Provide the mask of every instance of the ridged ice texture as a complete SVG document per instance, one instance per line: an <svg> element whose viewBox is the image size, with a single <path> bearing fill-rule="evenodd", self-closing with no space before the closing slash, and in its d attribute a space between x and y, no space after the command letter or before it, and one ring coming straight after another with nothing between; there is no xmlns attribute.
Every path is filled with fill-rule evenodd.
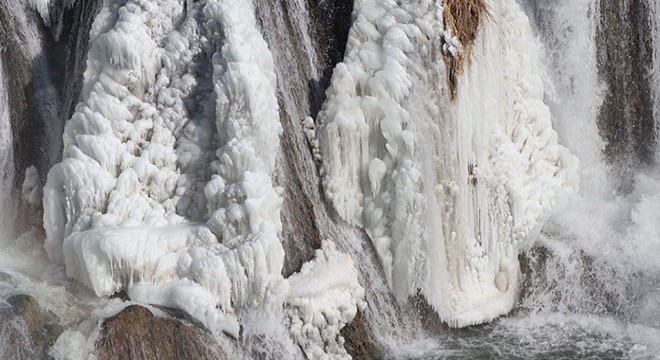
<svg viewBox="0 0 660 360"><path fill-rule="evenodd" d="M291 323L291 335L301 346L309 359L352 359L343 346L344 340L340 332L342 328L353 320L359 310L364 310L367 305L364 300L365 291L358 281L358 273L350 256L337 250L333 242L327 240L322 243L322 248L316 251L315 258L304 264L300 272L293 275L287 279L290 285L290 291L287 297L288 312Z"/></svg>
<svg viewBox="0 0 660 360"><path fill-rule="evenodd" d="M284 254L279 239L281 198L271 179L279 146L280 128L272 57L256 25L251 2L214 0L195 2L137 0L123 1L107 0L93 25L81 102L64 129L64 160L51 169L44 191L44 225L47 233L46 248L50 259L65 266L67 275L80 281L102 296L124 289L134 301L177 307L186 311L217 333L223 331L238 335L238 317L243 310L281 308L287 286L281 275Z"/></svg>
<svg viewBox="0 0 660 360"><path fill-rule="evenodd" d="M577 186L576 162L567 150L557 144L557 134L552 130L549 111L542 101L543 87L536 67L537 53L526 17L515 2L494 0L486 3L489 14L484 19L458 85L456 102L450 101L446 80L446 69L440 53L443 30L441 6L429 1L400 6L388 1L357 1L345 59L335 70L327 101L321 114L318 133L326 194L342 217L350 223L364 227L375 244L394 294L401 302L420 291L445 322L453 326L463 326L488 321L510 310L517 296L519 272L517 256L537 222L554 204L560 192Z"/></svg>

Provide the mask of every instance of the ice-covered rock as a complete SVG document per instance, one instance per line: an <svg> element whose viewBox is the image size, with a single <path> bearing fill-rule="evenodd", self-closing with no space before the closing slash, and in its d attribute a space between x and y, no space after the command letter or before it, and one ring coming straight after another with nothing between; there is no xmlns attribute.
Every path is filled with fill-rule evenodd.
<svg viewBox="0 0 660 360"><path fill-rule="evenodd" d="M328 198L342 218L352 224L364 227L374 243L395 296L402 302L420 291L445 322L453 326L463 326L488 321L510 310L517 296L519 271L517 256L537 222L551 209L561 192L577 187L575 159L557 141L543 97L543 89L537 66L537 51L526 16L515 2L492 0L485 3L490 16L484 17L457 85L454 102L447 85L448 71L442 57L443 51L458 54L462 46L444 26L441 7L430 1L398 5L388 1L355 1L355 16L344 61L335 69L325 105L319 116L318 136L323 162L324 187Z"/></svg>

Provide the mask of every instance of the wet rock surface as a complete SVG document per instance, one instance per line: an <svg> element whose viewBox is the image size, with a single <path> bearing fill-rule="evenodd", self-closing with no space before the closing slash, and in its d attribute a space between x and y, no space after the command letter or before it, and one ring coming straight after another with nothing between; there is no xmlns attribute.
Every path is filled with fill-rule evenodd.
<svg viewBox="0 0 660 360"><path fill-rule="evenodd" d="M346 350L352 357L354 359L374 360L384 358L385 351L373 337L373 333L369 327L363 313L359 311L353 321L344 327L340 332L345 340L344 346Z"/></svg>
<svg viewBox="0 0 660 360"><path fill-rule="evenodd" d="M62 157L62 136L65 121L69 118L79 99L85 67L91 25L100 8L100 0L75 1L55 0L50 3L51 29L37 12L23 2L17 3L6 1L0 2L0 47L9 93L9 108L11 120L15 170L14 187L20 189L24 179L25 171L31 166L37 166L40 183L44 185L49 168ZM15 199L16 221L16 232L21 233L33 228L41 229L41 211ZM32 42L27 40L34 36L30 31L39 35ZM34 45L40 45L40 49L34 49ZM26 7L19 11L16 7ZM16 15L22 13L24 17Z"/></svg>
<svg viewBox="0 0 660 360"><path fill-rule="evenodd" d="M0 359L9 359L25 360L38 359L49 359L48 350L63 330L59 323L59 319L54 315L41 309L38 302L29 295L20 294L9 297L6 301L9 306L0 309Z"/></svg>
<svg viewBox="0 0 660 360"><path fill-rule="evenodd" d="M621 178L621 190L629 192L635 168L649 166L654 162L656 132L653 116L654 109L650 73L653 61L653 45L650 16L652 12L647 2L636 0L622 2L618 1L600 0L600 22L597 32L598 57L599 73L608 88L600 111L599 124L601 135L606 142L605 154Z"/></svg>
<svg viewBox="0 0 660 360"><path fill-rule="evenodd" d="M133 305L128 307L116 315L105 320L101 326L100 334L96 344L96 355L98 360L124 359L143 360L179 360L183 359L200 360L220 360L226 358L210 335L190 324L175 319L161 318L154 316L150 310L141 306Z"/></svg>

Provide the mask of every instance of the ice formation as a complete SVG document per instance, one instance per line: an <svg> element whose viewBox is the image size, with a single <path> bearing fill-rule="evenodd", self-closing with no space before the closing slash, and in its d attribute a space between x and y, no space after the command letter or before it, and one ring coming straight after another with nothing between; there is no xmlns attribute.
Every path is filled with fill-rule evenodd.
<svg viewBox="0 0 660 360"><path fill-rule="evenodd" d="M290 291L287 297L288 310L291 321L291 333L301 346L309 359L351 359L343 346L344 340L339 331L346 325L351 322L356 315L358 310L363 310L366 306L364 300L365 292L358 282L358 274L351 257L338 251L334 243L326 240L322 243L322 248L316 251L314 260L304 264L300 272L293 275L288 279Z"/></svg>
<svg viewBox="0 0 660 360"><path fill-rule="evenodd" d="M47 256L100 297L124 290L133 301L179 308L194 316L215 334L226 333L239 338L242 320L257 312L286 313L291 323L290 333L309 358L349 358L339 331L367 306L353 261L326 240L314 259L287 280L283 278L284 249L280 243L282 192L273 182L281 135L274 60L259 30L252 1L215 0L199 1L105 0L92 28L81 100L63 132L63 160L51 169L43 193ZM535 47L526 18L515 2L491 0L486 6L497 21L485 18L474 44L462 44L443 24L441 4L430 0L401 5L387 0L357 0L345 60L336 67L317 126L311 117L300 121L322 171L325 192L343 220L366 229L376 249L395 297L402 302L421 293L447 324L461 326L488 321L510 310L518 290L518 253L532 230L564 190L577 187L574 158L556 141L538 72ZM467 57L453 101L447 83L446 55ZM22 190L30 204L39 201L38 172L30 167ZM30 1L43 17L51 17L48 1Z"/></svg>
<svg viewBox="0 0 660 360"><path fill-rule="evenodd" d="M286 303L293 320L292 334L312 357L332 356L347 357L339 331L365 304L353 262L327 241L315 260L286 281L281 275L285 255L279 238L281 231L281 189L273 185L272 176L280 149L280 128L273 59L257 27L251 1L212 0L184 7L178 1L132 0L125 4L107 0L93 25L82 99L64 131L64 160L50 170L43 196L46 249L51 260L64 266L67 275L81 282L103 297L124 290L133 301L183 309L213 332L239 336L241 318L252 313L281 313ZM31 183L38 175L29 170L23 192L30 199L37 196ZM77 332L69 332L63 342L79 337Z"/></svg>
<svg viewBox="0 0 660 360"><path fill-rule="evenodd" d="M577 187L576 162L566 149L557 144L557 134L551 129L550 114L542 100L543 89L536 65L536 49L526 17L514 2L494 0L485 4L494 21L487 18L482 24L470 54L471 58L458 82L457 101L452 103L446 89L446 66L437 55L450 34L443 26L440 9L431 1L398 5L388 1L355 1L355 16L344 61L335 68L327 100L321 113L318 134L323 163L324 184L327 195L340 215L348 222L365 227L377 250L395 296L402 302L420 292L446 322L453 326L463 326L488 321L510 310L517 295L519 271L517 256L529 232L552 206L562 191Z"/></svg>
<svg viewBox="0 0 660 360"><path fill-rule="evenodd" d="M67 274L92 288L98 296L126 290L135 301L179 307L193 315L213 331L239 335L237 317L242 309L282 307L286 285L281 275L284 253L278 237L281 227L279 216L281 198L271 179L279 146L280 128L272 57L257 27L251 2L213 0L187 9L178 1L135 0L126 2L106 1L93 26L82 100L64 131L64 160L51 169L44 191L44 223L47 235L46 248L52 261L65 265ZM188 98L196 99L199 105L191 109L186 102Z"/></svg>
<svg viewBox="0 0 660 360"><path fill-rule="evenodd" d="M34 166L30 166L26 171L24 181L22 185L22 190L23 199L30 205L34 207L40 207L42 202L42 190L39 181L39 174L37 168Z"/></svg>

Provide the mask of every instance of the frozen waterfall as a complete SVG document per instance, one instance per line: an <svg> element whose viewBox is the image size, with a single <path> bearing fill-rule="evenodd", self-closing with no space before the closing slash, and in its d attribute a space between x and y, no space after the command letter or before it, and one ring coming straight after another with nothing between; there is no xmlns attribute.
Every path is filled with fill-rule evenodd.
<svg viewBox="0 0 660 360"><path fill-rule="evenodd" d="M510 311L517 297L519 276L518 252L529 244L527 239L540 217L547 213L562 192L577 187L576 161L565 148L557 144L557 134L552 130L549 110L542 101L543 87L538 69L537 48L527 19L515 2L499 1L487 2L489 15L501 21L483 23L471 50L463 74L459 77L455 102L447 89L438 88L448 77L444 59L439 54L439 38L450 37L451 28L443 26L442 7L432 1L398 6L390 2L357 1L354 10L358 16L353 28L344 62L336 68L320 122L319 137L326 193L341 216L350 223L365 227L378 252L394 294L402 303L419 291L451 326L463 326L485 322Z"/></svg>
<svg viewBox="0 0 660 360"><path fill-rule="evenodd" d="M166 359L168 346L211 358L308 359L515 358L655 358L660 351L660 224L660 150L657 144L660 91L660 5L650 1L598 0L422 0L414 2L383 0L31 0L15 6L0 6L0 357L79 359L109 356L101 350L110 343L112 357L143 356L153 349ZM143 317L121 329L122 313L135 308ZM163 345L134 340L141 330L161 338Z"/></svg>

